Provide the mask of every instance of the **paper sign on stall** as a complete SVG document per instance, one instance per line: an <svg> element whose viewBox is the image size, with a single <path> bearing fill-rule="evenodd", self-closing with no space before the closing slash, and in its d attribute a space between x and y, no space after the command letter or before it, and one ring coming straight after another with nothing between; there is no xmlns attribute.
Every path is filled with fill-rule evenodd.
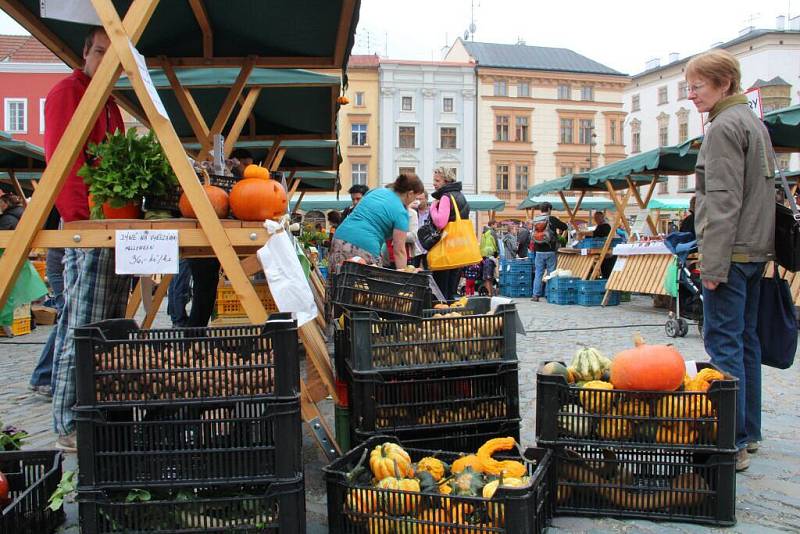
<svg viewBox="0 0 800 534"><path fill-rule="evenodd" d="M87 24L95 26L101 26L102 24L92 4L91 0L40 0L40 14L42 18L47 18L72 22Z"/></svg>
<svg viewBox="0 0 800 534"><path fill-rule="evenodd" d="M761 96L761 92L760 88L752 88L744 93L748 101L748 105L753 113L761 119L763 120L763 112Z"/></svg>
<svg viewBox="0 0 800 534"><path fill-rule="evenodd" d="M138 68L146 89L154 104L158 113L167 120L169 120L169 116L155 87L146 64L145 58L138 51L131 41L128 40L129 47L135 59Z"/></svg>
<svg viewBox="0 0 800 534"><path fill-rule="evenodd" d="M157 274L176 274L178 270L179 251L177 230L117 230L115 248L115 273L120 274L134 274L138 275Z"/></svg>

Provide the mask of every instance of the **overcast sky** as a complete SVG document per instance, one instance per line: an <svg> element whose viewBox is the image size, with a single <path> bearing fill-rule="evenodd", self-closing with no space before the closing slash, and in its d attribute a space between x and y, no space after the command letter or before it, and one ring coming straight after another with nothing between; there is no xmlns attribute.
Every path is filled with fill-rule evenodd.
<svg viewBox="0 0 800 534"><path fill-rule="evenodd" d="M647 60L659 56L665 64L669 52L678 52L683 57L709 48L712 43L734 39L740 30L750 25L760 28L774 28L777 15L800 15L800 0L672 0L657 2L650 0L475 0L475 41L512 44L520 38L530 45L569 48L628 75L642 71ZM450 44L469 27L472 1L468 0L362 0L355 53L374 52L397 59L440 59L442 47ZM0 11L0 34L19 34L26 32Z"/></svg>

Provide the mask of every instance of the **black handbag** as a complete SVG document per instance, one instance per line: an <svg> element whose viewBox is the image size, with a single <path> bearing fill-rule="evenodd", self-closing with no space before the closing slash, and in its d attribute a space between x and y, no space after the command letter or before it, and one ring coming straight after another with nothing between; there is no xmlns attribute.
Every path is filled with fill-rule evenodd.
<svg viewBox="0 0 800 534"><path fill-rule="evenodd" d="M420 226L417 231L417 236L422 247L426 250L431 250L440 240L442 236L442 231L436 228L431 219L429 217L422 226Z"/></svg>
<svg viewBox="0 0 800 534"><path fill-rule="evenodd" d="M772 278L763 277L760 283L760 295L757 330L761 348L761 364L781 369L786 369L792 366L796 352L798 332L794 304L788 283L779 276L776 264Z"/></svg>
<svg viewBox="0 0 800 534"><path fill-rule="evenodd" d="M776 203L774 243L776 262L782 267L792 272L800 271L800 213L785 176L779 165L776 165L782 182L783 190L790 207L787 207L781 203Z"/></svg>

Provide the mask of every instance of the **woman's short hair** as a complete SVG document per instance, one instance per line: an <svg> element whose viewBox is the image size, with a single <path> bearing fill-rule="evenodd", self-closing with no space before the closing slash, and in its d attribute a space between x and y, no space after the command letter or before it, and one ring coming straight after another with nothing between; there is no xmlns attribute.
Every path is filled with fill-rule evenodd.
<svg viewBox="0 0 800 534"><path fill-rule="evenodd" d="M434 170L434 174L439 174L446 183L451 183L456 181L456 178L452 170L452 169L444 167L439 167Z"/></svg>
<svg viewBox="0 0 800 534"><path fill-rule="evenodd" d="M719 49L715 49L696 56L689 61L687 65L685 75L687 78L691 76L698 76L707 79L717 87L723 87L726 82L730 82L730 86L728 90L728 95L741 92L741 71L739 61L730 53L724 50Z"/></svg>
<svg viewBox="0 0 800 534"><path fill-rule="evenodd" d="M400 174L390 187L397 193L403 194L412 191L416 194L424 193L424 186L418 175L411 173L406 174Z"/></svg>

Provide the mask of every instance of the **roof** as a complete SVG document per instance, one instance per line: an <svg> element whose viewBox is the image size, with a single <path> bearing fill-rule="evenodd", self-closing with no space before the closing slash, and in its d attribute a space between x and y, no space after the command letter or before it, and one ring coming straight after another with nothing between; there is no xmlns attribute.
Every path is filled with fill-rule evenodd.
<svg viewBox="0 0 800 534"><path fill-rule="evenodd" d="M43 169L45 165L44 149L25 141L12 139L11 135L0 130L0 169L4 170L22 170Z"/></svg>
<svg viewBox="0 0 800 534"><path fill-rule="evenodd" d="M800 31L794 30L781 30L757 29L748 33L714 47L710 47L709 50L716 48L726 49L750 40L758 38L767 35L772 34L787 35L785 34L800 35ZM694 57L706 51L686 57L678 61L673 62L657 67L652 68L631 76L634 80L662 70L686 63Z"/></svg>
<svg viewBox="0 0 800 534"><path fill-rule="evenodd" d="M460 40L469 53L476 61L479 66L536 70L627 76L622 73L566 48L557 48L534 46L485 43Z"/></svg>
<svg viewBox="0 0 800 534"><path fill-rule="evenodd" d="M61 63L61 60L34 37L30 35L25 36L13 35L0 35L0 62L27 63Z"/></svg>
<svg viewBox="0 0 800 534"><path fill-rule="evenodd" d="M780 76L776 76L770 80L765 81L759 78L752 84L751 88L769 87L776 86L792 86L782 78Z"/></svg>
<svg viewBox="0 0 800 534"><path fill-rule="evenodd" d="M378 68L380 60L376 53L371 55L351 55L348 64L348 68Z"/></svg>

